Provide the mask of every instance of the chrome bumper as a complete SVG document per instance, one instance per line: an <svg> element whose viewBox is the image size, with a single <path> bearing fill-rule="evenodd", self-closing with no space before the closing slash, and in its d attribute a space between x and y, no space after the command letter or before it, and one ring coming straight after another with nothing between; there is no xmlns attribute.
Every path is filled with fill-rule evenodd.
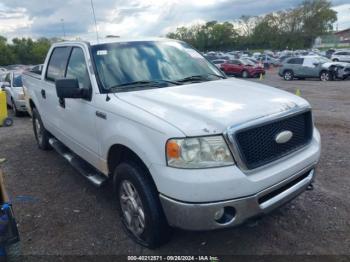
<svg viewBox="0 0 350 262"><path fill-rule="evenodd" d="M254 195L237 199L211 203L187 203L174 200L160 194L160 199L166 216L168 221L169 225L188 230L210 230L235 226L241 224L247 220L267 213L291 200L307 189L307 188L313 181L315 173L313 166L302 170L293 176L277 184ZM215 214L223 208L229 212L225 219L215 220Z"/></svg>

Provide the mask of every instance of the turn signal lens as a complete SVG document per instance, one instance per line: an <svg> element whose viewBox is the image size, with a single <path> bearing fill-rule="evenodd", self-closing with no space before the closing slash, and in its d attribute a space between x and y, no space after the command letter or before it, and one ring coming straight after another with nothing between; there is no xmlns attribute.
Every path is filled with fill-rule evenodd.
<svg viewBox="0 0 350 262"><path fill-rule="evenodd" d="M175 141L171 140L169 140L166 147L167 155L168 159L177 159L179 158L181 153L180 151L180 147Z"/></svg>

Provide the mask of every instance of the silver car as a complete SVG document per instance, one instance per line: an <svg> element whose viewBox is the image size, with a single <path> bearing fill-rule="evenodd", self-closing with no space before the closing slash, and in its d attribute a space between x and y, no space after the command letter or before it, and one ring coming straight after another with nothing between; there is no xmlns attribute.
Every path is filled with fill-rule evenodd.
<svg viewBox="0 0 350 262"><path fill-rule="evenodd" d="M21 72L17 72L11 71L2 75L0 81L1 88L6 91L6 101L8 105L12 107L14 114L17 116L21 115L22 112L26 112L27 111L25 103L25 99L23 86L22 81L22 76Z"/></svg>
<svg viewBox="0 0 350 262"><path fill-rule="evenodd" d="M337 62L350 62L350 51L342 50L344 51L338 51L332 54L331 59L332 61Z"/></svg>

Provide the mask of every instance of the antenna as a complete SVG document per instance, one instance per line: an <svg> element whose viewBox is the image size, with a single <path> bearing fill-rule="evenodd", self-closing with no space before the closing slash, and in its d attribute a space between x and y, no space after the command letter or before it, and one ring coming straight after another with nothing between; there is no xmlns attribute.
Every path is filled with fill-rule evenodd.
<svg viewBox="0 0 350 262"><path fill-rule="evenodd" d="M99 38L97 25L95 13L93 2L93 0L91 0L91 6L93 13L94 20L95 26L96 36L97 42L99 42Z"/></svg>

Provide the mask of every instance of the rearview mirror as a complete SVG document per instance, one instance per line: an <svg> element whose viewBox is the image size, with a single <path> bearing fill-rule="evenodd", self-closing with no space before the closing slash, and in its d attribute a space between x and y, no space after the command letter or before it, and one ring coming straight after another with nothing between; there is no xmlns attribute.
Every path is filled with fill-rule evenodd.
<svg viewBox="0 0 350 262"><path fill-rule="evenodd" d="M84 89L79 87L79 84L77 79L57 79L55 82L57 96L62 99L65 98L88 98L88 91Z"/></svg>

